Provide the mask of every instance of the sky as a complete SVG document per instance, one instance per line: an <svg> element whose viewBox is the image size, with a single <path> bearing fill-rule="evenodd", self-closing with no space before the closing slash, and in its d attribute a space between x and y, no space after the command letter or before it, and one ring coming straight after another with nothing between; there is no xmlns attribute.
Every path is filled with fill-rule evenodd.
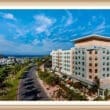
<svg viewBox="0 0 110 110"><path fill-rule="evenodd" d="M44 55L49 54L52 50L61 49L69 49L73 47L74 45L72 41L71 40L92 34L97 34L106 36L110 37L110 10L97 10L93 9L89 10L80 9L66 10L56 10L48 9L50 10L39 9L21 10L23 9L13 10L2 10L1 8L0 13L0 54L19 55Z"/></svg>

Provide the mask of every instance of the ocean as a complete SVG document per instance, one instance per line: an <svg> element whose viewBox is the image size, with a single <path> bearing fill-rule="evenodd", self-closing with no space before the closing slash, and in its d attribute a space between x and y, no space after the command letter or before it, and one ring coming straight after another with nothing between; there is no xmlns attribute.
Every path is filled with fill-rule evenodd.
<svg viewBox="0 0 110 110"><path fill-rule="evenodd" d="M22 58L41 58L49 55L1 55L5 58L9 57Z"/></svg>

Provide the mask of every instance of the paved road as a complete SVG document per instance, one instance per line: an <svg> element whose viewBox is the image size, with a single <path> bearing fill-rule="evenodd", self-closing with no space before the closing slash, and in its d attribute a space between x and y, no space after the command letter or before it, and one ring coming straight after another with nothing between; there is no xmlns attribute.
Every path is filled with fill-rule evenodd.
<svg viewBox="0 0 110 110"><path fill-rule="evenodd" d="M27 71L21 79L18 91L18 100L49 100L49 99L43 88L41 86L38 80L37 81L36 71L36 67L35 66L33 67L28 71Z"/></svg>

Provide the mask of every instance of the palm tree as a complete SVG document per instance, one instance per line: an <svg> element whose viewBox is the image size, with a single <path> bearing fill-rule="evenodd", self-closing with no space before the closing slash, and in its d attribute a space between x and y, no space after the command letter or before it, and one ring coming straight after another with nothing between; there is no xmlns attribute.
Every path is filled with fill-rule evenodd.
<svg viewBox="0 0 110 110"><path fill-rule="evenodd" d="M98 91L100 88L100 79L97 77L95 77L94 80L94 90L98 92Z"/></svg>
<svg viewBox="0 0 110 110"><path fill-rule="evenodd" d="M108 98L108 92L109 92L107 88L105 91L105 100L109 99Z"/></svg>

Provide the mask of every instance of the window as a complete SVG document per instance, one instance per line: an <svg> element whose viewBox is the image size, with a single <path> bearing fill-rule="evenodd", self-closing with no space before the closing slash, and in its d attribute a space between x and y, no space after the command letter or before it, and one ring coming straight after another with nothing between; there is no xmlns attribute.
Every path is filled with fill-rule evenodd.
<svg viewBox="0 0 110 110"><path fill-rule="evenodd" d="M82 66L83 65L86 63L82 62Z"/></svg>
<svg viewBox="0 0 110 110"><path fill-rule="evenodd" d="M105 62L103 62L103 65L105 65Z"/></svg>
<svg viewBox="0 0 110 110"><path fill-rule="evenodd" d="M89 72L92 72L92 69L89 69Z"/></svg>
<svg viewBox="0 0 110 110"><path fill-rule="evenodd" d="M95 62L95 66L98 66L97 62L96 64Z"/></svg>
<svg viewBox="0 0 110 110"><path fill-rule="evenodd" d="M109 71L109 68L107 68L107 71Z"/></svg>
<svg viewBox="0 0 110 110"><path fill-rule="evenodd" d="M80 71L79 74L80 76Z"/></svg>
<svg viewBox="0 0 110 110"><path fill-rule="evenodd" d="M109 60L109 57L107 57L107 60Z"/></svg>
<svg viewBox="0 0 110 110"><path fill-rule="evenodd" d="M99 70L95 69L95 73L99 72L97 71Z"/></svg>
<svg viewBox="0 0 110 110"><path fill-rule="evenodd" d="M105 53L105 51L102 52Z"/></svg>
<svg viewBox="0 0 110 110"><path fill-rule="evenodd" d="M105 77L105 74L103 74L103 77Z"/></svg>
<svg viewBox="0 0 110 110"><path fill-rule="evenodd" d="M82 72L83 71L86 69L82 68Z"/></svg>
<svg viewBox="0 0 110 110"><path fill-rule="evenodd" d="M102 58L105 59L105 57Z"/></svg>
<svg viewBox="0 0 110 110"><path fill-rule="evenodd" d="M84 51L82 51L82 54L84 54Z"/></svg>
<svg viewBox="0 0 110 110"><path fill-rule="evenodd" d="M107 62L107 67L109 64L109 62Z"/></svg>
<svg viewBox="0 0 110 110"><path fill-rule="evenodd" d="M99 52L95 51L95 55L96 54Z"/></svg>
<svg viewBox="0 0 110 110"><path fill-rule="evenodd" d="M90 75L89 74L89 78L92 79L92 76Z"/></svg>
<svg viewBox="0 0 110 110"><path fill-rule="evenodd" d="M107 54L109 54L109 51L107 51Z"/></svg>
<svg viewBox="0 0 110 110"><path fill-rule="evenodd" d="M89 54L92 54L92 51L89 51Z"/></svg>
<svg viewBox="0 0 110 110"><path fill-rule="evenodd" d="M92 66L92 63L89 63L89 66Z"/></svg>
<svg viewBox="0 0 110 110"><path fill-rule="evenodd" d="M109 74L107 74L107 77L109 77Z"/></svg>
<svg viewBox="0 0 110 110"><path fill-rule="evenodd" d="M82 77L84 77L84 74L82 74Z"/></svg>
<svg viewBox="0 0 110 110"><path fill-rule="evenodd" d="M89 57L89 60L92 60L92 57Z"/></svg>
<svg viewBox="0 0 110 110"><path fill-rule="evenodd" d="M80 62L79 63L80 65Z"/></svg>
<svg viewBox="0 0 110 110"><path fill-rule="evenodd" d="M97 57L95 57L95 60L97 60Z"/></svg>
<svg viewBox="0 0 110 110"><path fill-rule="evenodd" d="M84 60L84 57L82 57L82 60Z"/></svg>
<svg viewBox="0 0 110 110"><path fill-rule="evenodd" d="M103 71L105 71L105 68L103 68Z"/></svg>
<svg viewBox="0 0 110 110"><path fill-rule="evenodd" d="M77 72L74 73L77 75Z"/></svg>
<svg viewBox="0 0 110 110"><path fill-rule="evenodd" d="M98 79L97 75L96 77L95 75L94 79Z"/></svg>

